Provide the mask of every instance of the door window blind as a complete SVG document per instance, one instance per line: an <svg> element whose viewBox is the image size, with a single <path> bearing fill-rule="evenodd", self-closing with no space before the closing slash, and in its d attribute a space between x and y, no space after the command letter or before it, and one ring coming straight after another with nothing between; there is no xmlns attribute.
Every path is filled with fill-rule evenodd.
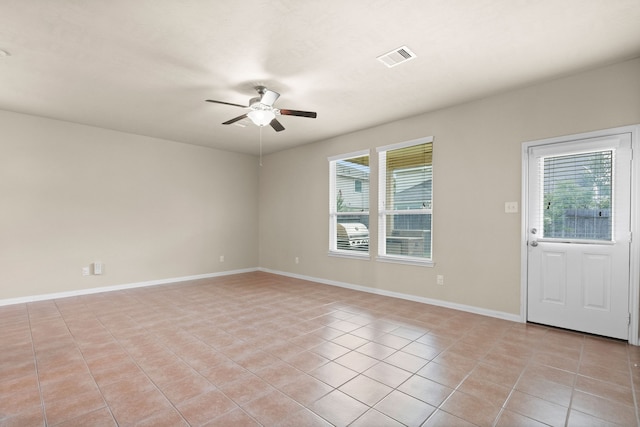
<svg viewBox="0 0 640 427"><path fill-rule="evenodd" d="M612 183L614 150L606 150L568 155L541 158L540 163L542 170L540 174L541 180L542 198L543 238L598 240L610 241L612 237Z"/></svg>

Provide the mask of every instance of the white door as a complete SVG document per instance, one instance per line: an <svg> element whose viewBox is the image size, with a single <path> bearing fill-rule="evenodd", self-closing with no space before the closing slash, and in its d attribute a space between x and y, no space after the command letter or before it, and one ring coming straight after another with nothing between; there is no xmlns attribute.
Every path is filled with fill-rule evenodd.
<svg viewBox="0 0 640 427"><path fill-rule="evenodd" d="M628 340L630 312L629 301L630 221L631 135L625 134L528 147L528 163L527 251L527 321Z"/></svg>

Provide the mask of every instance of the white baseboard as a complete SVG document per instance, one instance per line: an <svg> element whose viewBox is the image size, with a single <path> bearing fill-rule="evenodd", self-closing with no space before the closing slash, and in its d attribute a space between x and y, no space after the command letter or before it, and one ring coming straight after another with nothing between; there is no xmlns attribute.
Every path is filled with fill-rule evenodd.
<svg viewBox="0 0 640 427"><path fill-rule="evenodd" d="M380 289L319 278L306 276L280 271L263 268L258 268L259 271L315 282L379 295L392 297L421 303L453 309L500 319L522 323L523 321L520 315L497 311L440 300L411 295L397 292Z"/></svg>
<svg viewBox="0 0 640 427"><path fill-rule="evenodd" d="M172 278L162 279L103 287L91 288L62 292L6 299L0 300L0 306L48 300L106 292L161 285L237 274L258 271L315 282L385 296L438 306L516 322L523 322L522 318L518 315L471 306L391 291L314 277L307 276L264 268L250 268L244 269Z"/></svg>
<svg viewBox="0 0 640 427"><path fill-rule="evenodd" d="M136 288L142 287L162 285L187 281L218 277L243 273L258 271L258 268L243 269L180 277L154 280L120 285L84 289L23 297L4 299L0 300L0 306L56 299L77 296Z"/></svg>

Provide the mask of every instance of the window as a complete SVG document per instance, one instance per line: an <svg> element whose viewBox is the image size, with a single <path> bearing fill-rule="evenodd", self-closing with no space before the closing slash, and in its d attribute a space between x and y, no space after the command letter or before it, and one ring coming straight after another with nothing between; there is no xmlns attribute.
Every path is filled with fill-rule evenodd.
<svg viewBox="0 0 640 427"><path fill-rule="evenodd" d="M379 259L424 264L430 264L432 259L432 145L433 137L420 139L378 148L379 164L378 251Z"/></svg>
<svg viewBox="0 0 640 427"><path fill-rule="evenodd" d="M369 252L369 180L370 172L368 151L363 151L340 156L330 157L330 253L342 255L368 256Z"/></svg>

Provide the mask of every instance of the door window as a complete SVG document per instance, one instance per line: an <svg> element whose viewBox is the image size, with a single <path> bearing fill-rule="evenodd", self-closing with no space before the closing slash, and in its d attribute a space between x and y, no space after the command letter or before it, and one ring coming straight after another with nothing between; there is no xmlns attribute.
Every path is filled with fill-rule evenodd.
<svg viewBox="0 0 640 427"><path fill-rule="evenodd" d="M541 187L543 191L541 203L542 237L554 239L612 241L612 236L613 150L545 157L540 158L540 167L544 170L538 175L543 181Z"/></svg>

